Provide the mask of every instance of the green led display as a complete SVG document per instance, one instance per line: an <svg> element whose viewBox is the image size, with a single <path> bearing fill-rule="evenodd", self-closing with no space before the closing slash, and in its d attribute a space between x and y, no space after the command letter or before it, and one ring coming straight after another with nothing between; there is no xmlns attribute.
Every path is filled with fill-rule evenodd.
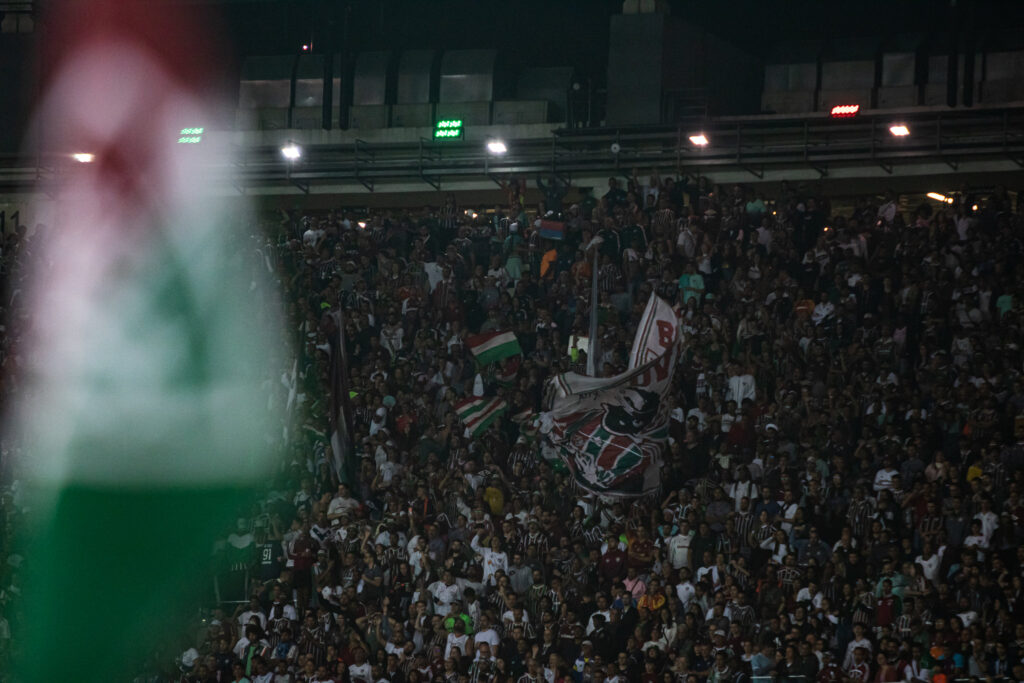
<svg viewBox="0 0 1024 683"><path fill-rule="evenodd" d="M180 136L177 142L180 144L197 144L201 142L204 128L183 128L180 132Z"/></svg>
<svg viewBox="0 0 1024 683"><path fill-rule="evenodd" d="M463 121L459 119L450 119L446 120L441 120L436 123L434 135L434 139L451 139L462 138L463 134Z"/></svg>

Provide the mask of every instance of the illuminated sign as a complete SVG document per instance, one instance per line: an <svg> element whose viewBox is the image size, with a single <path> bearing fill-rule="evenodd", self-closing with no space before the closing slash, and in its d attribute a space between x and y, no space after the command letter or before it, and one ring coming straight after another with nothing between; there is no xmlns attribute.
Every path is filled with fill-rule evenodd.
<svg viewBox="0 0 1024 683"><path fill-rule="evenodd" d="M830 115L833 118L846 118L855 116L859 113L860 105L856 104L849 105L838 105L831 108Z"/></svg>
<svg viewBox="0 0 1024 683"><path fill-rule="evenodd" d="M436 123L434 134L434 139L461 139L463 136L463 121L459 119L450 119L448 120L441 120Z"/></svg>
<svg viewBox="0 0 1024 683"><path fill-rule="evenodd" d="M180 132L178 141L178 144L197 144L201 142L204 128L183 128Z"/></svg>

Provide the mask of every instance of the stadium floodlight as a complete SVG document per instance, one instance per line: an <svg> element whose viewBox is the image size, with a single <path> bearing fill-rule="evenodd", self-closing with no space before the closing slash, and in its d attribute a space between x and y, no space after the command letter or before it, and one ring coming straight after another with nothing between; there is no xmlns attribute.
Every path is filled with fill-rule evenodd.
<svg viewBox="0 0 1024 683"><path fill-rule="evenodd" d="M689 136L689 141L694 145L699 147L703 147L709 145L709 140L704 133L699 133L694 135Z"/></svg>
<svg viewBox="0 0 1024 683"><path fill-rule="evenodd" d="M95 159L95 155L91 153L81 152L77 153L72 153L71 158L77 162L82 163L92 163Z"/></svg>
<svg viewBox="0 0 1024 683"><path fill-rule="evenodd" d="M893 124L889 129L891 134L896 137L902 137L910 135L909 128L904 124Z"/></svg>
<svg viewBox="0 0 1024 683"><path fill-rule="evenodd" d="M486 145L488 152L494 155L501 155L507 153L507 146L501 139L494 139L489 141L488 141Z"/></svg>
<svg viewBox="0 0 1024 683"><path fill-rule="evenodd" d="M940 193L936 192L928 192L926 196L936 201L949 204L953 204L954 198L952 197L948 197Z"/></svg>
<svg viewBox="0 0 1024 683"><path fill-rule="evenodd" d="M302 154L301 148L293 142L290 142L281 147L281 153L284 158L289 161L294 161L300 158Z"/></svg>

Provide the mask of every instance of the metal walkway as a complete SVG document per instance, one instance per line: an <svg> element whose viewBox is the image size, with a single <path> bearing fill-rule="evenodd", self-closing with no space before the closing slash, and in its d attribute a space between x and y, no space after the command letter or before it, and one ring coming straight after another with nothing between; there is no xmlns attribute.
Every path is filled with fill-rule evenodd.
<svg viewBox="0 0 1024 683"><path fill-rule="evenodd" d="M361 185L361 191L374 192L381 183L414 183L426 190L461 181L485 181L511 175L555 174L565 179L628 174L634 167L676 173L740 173L754 183L773 171L811 170L819 177L827 177L835 170L854 167L883 178L902 165L941 163L953 173L963 164L991 163L993 168L1024 169L1024 105L1011 108L871 113L850 119L832 119L820 114L802 118L763 116L712 119L688 128L661 128L556 130L524 139L507 139L508 153L499 157L489 155L480 140L435 142L421 137L418 142L368 142L354 137L355 130L345 134L352 142L304 145L302 160L291 167L282 160L278 144L235 145L236 163L211 169L211 180L222 181L242 193L248 189L297 188L307 192L313 186ZM0 191L31 191L60 180L64 159L52 157L0 159ZM701 149L689 143L689 136L699 130L709 138L709 144ZM895 138L888 130L896 122L908 126L910 135ZM241 139L236 132L224 132L224 139Z"/></svg>

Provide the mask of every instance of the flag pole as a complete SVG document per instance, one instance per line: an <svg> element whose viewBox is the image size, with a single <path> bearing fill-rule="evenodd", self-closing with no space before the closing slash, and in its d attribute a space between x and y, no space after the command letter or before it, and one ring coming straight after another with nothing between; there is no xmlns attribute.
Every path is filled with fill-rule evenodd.
<svg viewBox="0 0 1024 683"><path fill-rule="evenodd" d="M593 257L589 336L589 344L587 354L587 375L592 376L597 376L596 366L598 317L598 278L599 252L600 238L596 238L589 243L593 251Z"/></svg>
<svg viewBox="0 0 1024 683"><path fill-rule="evenodd" d="M354 469L352 460L354 448L351 438L351 403L348 379L348 365L345 334L345 320L343 310L343 305L339 298L339 304L337 314L338 339L338 354L335 370L337 377L335 385L340 395L334 409L339 413L335 417L340 432L338 442L343 452L334 454L340 461L341 466L337 473L339 480L345 483L351 483L353 479Z"/></svg>

